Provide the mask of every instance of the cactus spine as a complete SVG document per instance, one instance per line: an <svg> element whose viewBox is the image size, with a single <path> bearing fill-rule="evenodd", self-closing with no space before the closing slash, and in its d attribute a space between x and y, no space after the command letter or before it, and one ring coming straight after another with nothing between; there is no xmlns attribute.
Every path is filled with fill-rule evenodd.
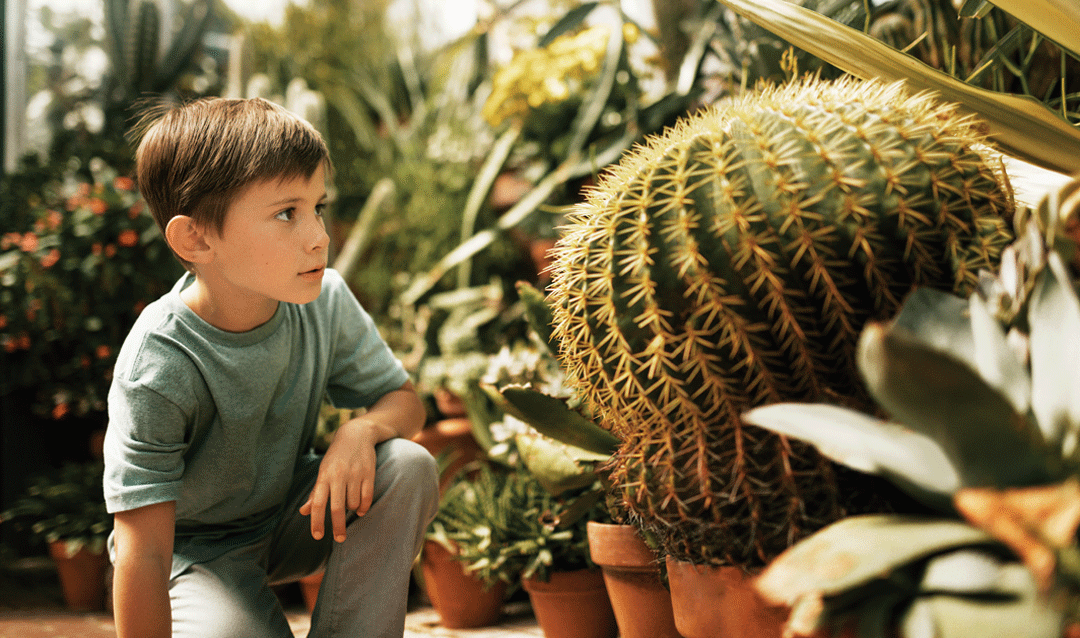
<svg viewBox="0 0 1080 638"><path fill-rule="evenodd" d="M914 284L965 292L976 282L978 269L992 268L1009 236L1010 197L1002 178L980 154L978 125L925 95L909 96L900 85L811 78L723 102L651 139L610 170L573 213L556 248L549 298L554 317L554 332L569 379L622 444L611 469L625 506L664 540L668 554L695 562L761 564L799 538L846 512L831 465L807 447L741 423L739 415L751 406L785 400L839 400L856 407L869 405L854 366L856 340L865 321L890 316Z"/></svg>

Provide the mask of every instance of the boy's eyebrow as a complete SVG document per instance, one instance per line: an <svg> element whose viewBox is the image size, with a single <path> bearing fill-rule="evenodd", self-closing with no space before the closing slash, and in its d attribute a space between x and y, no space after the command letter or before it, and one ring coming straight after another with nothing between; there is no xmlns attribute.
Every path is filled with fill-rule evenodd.
<svg viewBox="0 0 1080 638"><path fill-rule="evenodd" d="M265 204L268 207L273 207L303 201L304 197L290 197ZM322 201L328 199L328 192L323 192L317 201Z"/></svg>

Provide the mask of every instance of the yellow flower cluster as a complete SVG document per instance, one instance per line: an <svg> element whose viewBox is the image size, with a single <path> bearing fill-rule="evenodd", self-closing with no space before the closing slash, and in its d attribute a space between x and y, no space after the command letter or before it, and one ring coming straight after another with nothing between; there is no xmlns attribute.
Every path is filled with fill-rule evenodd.
<svg viewBox="0 0 1080 638"><path fill-rule="evenodd" d="M525 118L533 111L545 105L559 104L574 96L580 96L582 91L601 69L611 31L607 26L600 25L585 29L576 34L559 36L545 47L520 51L509 64L494 74L492 92L482 108L482 115L489 124L496 127L509 118ZM630 42L637 37L631 25L628 31L624 26L624 37Z"/></svg>

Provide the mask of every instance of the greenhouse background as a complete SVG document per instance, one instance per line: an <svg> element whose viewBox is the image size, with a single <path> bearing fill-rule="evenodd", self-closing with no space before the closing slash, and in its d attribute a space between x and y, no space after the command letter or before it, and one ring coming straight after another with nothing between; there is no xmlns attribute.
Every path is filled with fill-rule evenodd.
<svg viewBox="0 0 1080 638"><path fill-rule="evenodd" d="M787 635L1017 636L1080 635L1080 574L1076 538L1080 517L1080 300L1080 158L1080 11L1071 0L571 0L3 0L3 170L0 185L0 623L40 604L109 625L108 565L99 563L95 592L79 603L60 593L64 553L98 557L112 526L100 488L107 396L119 346L141 311L171 287L182 272L146 208L133 174L133 126L146 108L209 96L266 98L310 121L327 142L334 168L326 220L330 258L404 367L425 405L426 423L416 438L440 462L440 507L410 581L409 607L429 611L429 630L450 636L525 618L523 634L556 638L776 638ZM560 633L539 592L570 574L593 579L569 597L577 633ZM353 413L324 401L314 447L323 452ZM438 589L437 557L487 596ZM493 605L476 618L454 619L447 603L486 598ZM291 585L278 594L306 619L304 588ZM616 600L628 582L638 602Z"/></svg>

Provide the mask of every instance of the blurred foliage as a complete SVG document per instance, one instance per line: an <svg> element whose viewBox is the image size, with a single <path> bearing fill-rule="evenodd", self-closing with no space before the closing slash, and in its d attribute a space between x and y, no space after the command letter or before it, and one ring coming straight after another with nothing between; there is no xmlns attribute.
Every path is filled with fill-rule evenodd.
<svg viewBox="0 0 1080 638"><path fill-rule="evenodd" d="M117 351L141 309L169 289L181 272L130 178L120 175L101 160L94 160L90 181L72 173L62 180L40 168L25 172L37 178L28 184L16 176L3 179L4 206L0 238L0 396L20 391L31 395L33 408L40 415L55 418L103 411Z"/></svg>
<svg viewBox="0 0 1080 638"><path fill-rule="evenodd" d="M107 512L103 492L103 464L99 462L67 464L58 469L33 478L26 490L9 508L0 514L0 523L10 523L15 529L29 533L33 538L48 543L65 540L68 555L72 555L85 545L92 553L101 553L105 548L105 541L112 529L112 516Z"/></svg>

